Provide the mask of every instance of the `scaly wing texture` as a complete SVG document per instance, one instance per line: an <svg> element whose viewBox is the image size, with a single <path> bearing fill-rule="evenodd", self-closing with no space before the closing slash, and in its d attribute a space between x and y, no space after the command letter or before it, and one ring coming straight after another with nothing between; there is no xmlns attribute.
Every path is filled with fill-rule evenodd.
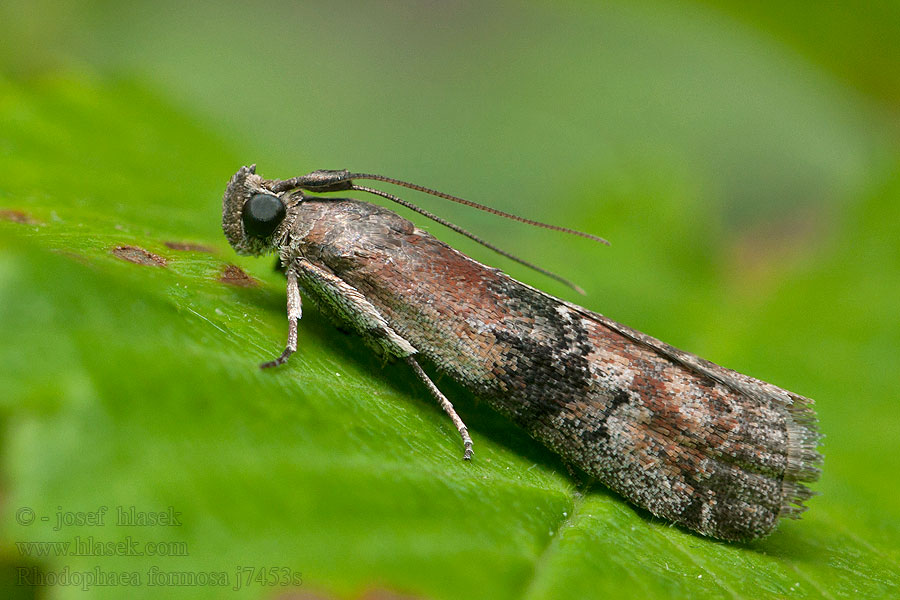
<svg viewBox="0 0 900 600"><path fill-rule="evenodd" d="M730 540L752 539L770 533L781 516L797 516L810 492L803 484L818 476L814 417L807 399L685 353L587 310L536 290L461 254L390 211L357 201L311 202L304 207L300 252L334 272L371 302L395 331L444 371L564 457L653 514L676 521L703 534Z"/></svg>

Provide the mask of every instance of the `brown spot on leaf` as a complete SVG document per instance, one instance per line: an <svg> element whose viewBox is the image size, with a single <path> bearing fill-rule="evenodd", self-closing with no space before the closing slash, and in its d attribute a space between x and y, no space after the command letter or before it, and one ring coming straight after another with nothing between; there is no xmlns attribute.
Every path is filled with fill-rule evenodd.
<svg viewBox="0 0 900 600"><path fill-rule="evenodd" d="M253 287L258 285L258 282L237 266L228 264L225 268L220 276L219 281L223 283L240 287Z"/></svg>
<svg viewBox="0 0 900 600"><path fill-rule="evenodd" d="M167 241L163 244L170 249L181 251L189 251L211 253L215 252L213 248L202 244L187 242L181 242Z"/></svg>
<svg viewBox="0 0 900 600"><path fill-rule="evenodd" d="M112 250L112 254L121 259L138 264L150 266L158 266L162 267L166 266L167 262L165 258L152 253L142 248L134 246L117 246Z"/></svg>
<svg viewBox="0 0 900 600"><path fill-rule="evenodd" d="M39 221L33 218L25 212L20 210L4 209L0 209L0 219L22 224L30 225L39 224Z"/></svg>

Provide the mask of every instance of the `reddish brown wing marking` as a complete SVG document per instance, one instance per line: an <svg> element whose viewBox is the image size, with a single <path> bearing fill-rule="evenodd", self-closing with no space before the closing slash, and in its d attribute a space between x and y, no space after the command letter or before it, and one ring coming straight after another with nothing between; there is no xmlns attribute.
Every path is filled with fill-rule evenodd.
<svg viewBox="0 0 900 600"><path fill-rule="evenodd" d="M699 531L725 539L743 539L765 535L774 528L779 517L797 517L805 508L801 503L813 494L802 483L817 480L822 456L815 451L819 437L810 400L777 387L714 364L575 305L563 303L568 308L614 335L595 329L598 347L612 348L610 354L592 357L601 364L619 359L621 371L635 373L631 381L621 385L626 391L603 424L607 440L601 446L604 454L620 445L626 460L612 467L603 458L595 465L610 485L659 515L678 520ZM629 342L609 345L618 336ZM642 467L636 471L631 463L636 460Z"/></svg>

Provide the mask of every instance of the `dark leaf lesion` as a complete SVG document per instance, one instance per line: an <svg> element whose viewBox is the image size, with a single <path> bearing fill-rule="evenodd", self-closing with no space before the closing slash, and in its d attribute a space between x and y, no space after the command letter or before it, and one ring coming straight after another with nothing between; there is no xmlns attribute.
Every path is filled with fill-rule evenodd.
<svg viewBox="0 0 900 600"><path fill-rule="evenodd" d="M164 244L168 248L179 251L193 252L214 253L215 251L213 248L207 245L197 243L189 242L165 241Z"/></svg>
<svg viewBox="0 0 900 600"><path fill-rule="evenodd" d="M246 271L235 265L227 264L218 279L219 282L229 285L240 287L255 287L259 285L258 281L245 272Z"/></svg>
<svg viewBox="0 0 900 600"><path fill-rule="evenodd" d="M136 246L126 245L114 247L110 252L116 257L126 261L141 265L163 267L167 266L168 260L163 257Z"/></svg>
<svg viewBox="0 0 900 600"><path fill-rule="evenodd" d="M0 209L0 220L2 220L25 225L38 225L43 224L23 210L11 209Z"/></svg>

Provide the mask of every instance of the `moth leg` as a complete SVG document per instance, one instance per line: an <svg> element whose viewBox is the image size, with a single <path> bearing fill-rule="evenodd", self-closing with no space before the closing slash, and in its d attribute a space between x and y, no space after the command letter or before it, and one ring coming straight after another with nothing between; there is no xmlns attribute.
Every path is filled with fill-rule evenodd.
<svg viewBox="0 0 900 600"><path fill-rule="evenodd" d="M291 267L296 273L307 292L313 293L372 347L387 357L404 358L451 419L461 435L464 445L464 459L470 460L473 454L472 441L465 425L449 401L440 391L421 368L413 356L418 352L407 340L393 330L375 306L362 294L352 286L332 273L317 266L303 257L295 260Z"/></svg>
<svg viewBox="0 0 900 600"><path fill-rule="evenodd" d="M464 460L471 460L473 453L473 443L466 426L459 416L450 402L430 379L415 359L413 355L409 355L404 358L420 379L425 383L432 395L451 419L461 436L464 446Z"/></svg>
<svg viewBox="0 0 900 600"><path fill-rule="evenodd" d="M296 274L294 270L290 268L286 271L287 279L287 313L289 325L287 345L279 357L274 360L260 364L260 368L264 369L277 366L285 363L290 356L297 350L298 326L298 322L302 315L302 309L301 298Z"/></svg>
<svg viewBox="0 0 900 600"><path fill-rule="evenodd" d="M406 339L393 330L378 310L363 294L334 274L319 267L304 258L297 258L290 266L307 293L312 295L329 310L338 321L348 326L356 333L372 348L386 358L401 358L418 352Z"/></svg>

